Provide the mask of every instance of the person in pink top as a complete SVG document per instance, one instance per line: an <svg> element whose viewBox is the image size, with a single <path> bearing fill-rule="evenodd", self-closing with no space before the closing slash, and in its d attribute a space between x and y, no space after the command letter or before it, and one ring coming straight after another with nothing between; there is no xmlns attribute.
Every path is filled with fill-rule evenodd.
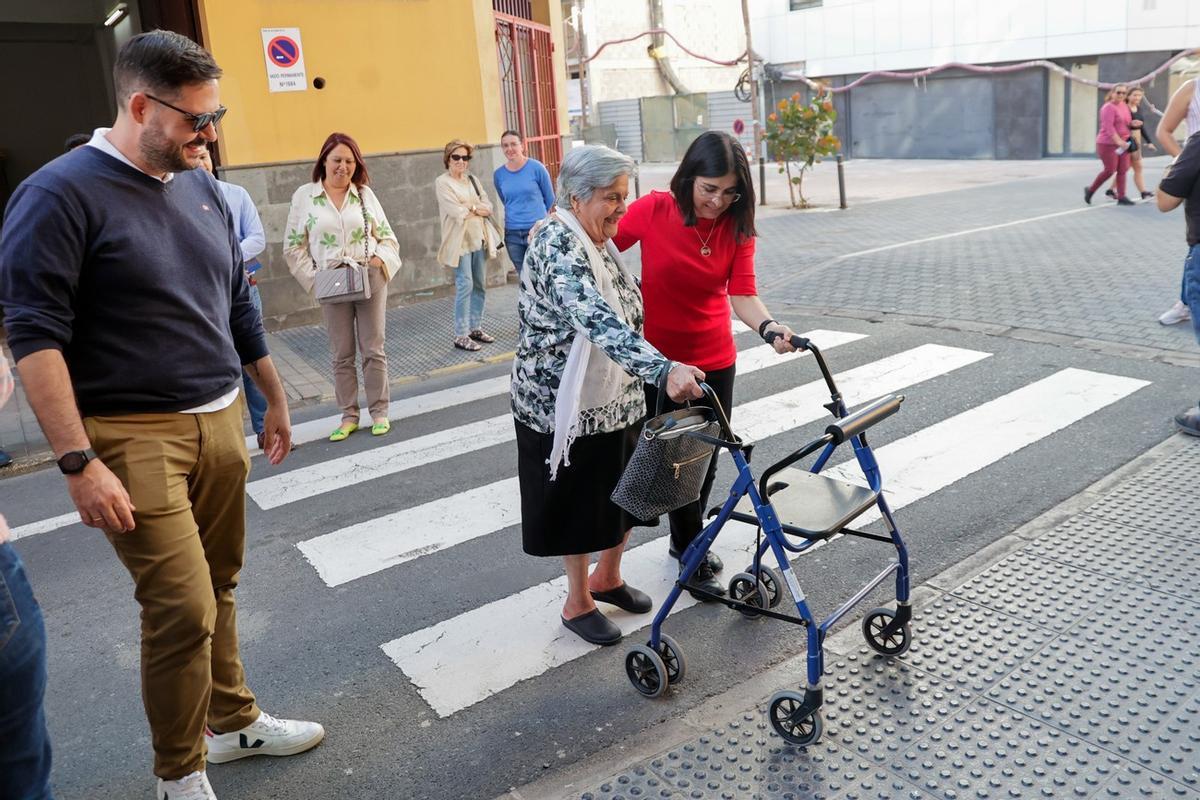
<svg viewBox="0 0 1200 800"><path fill-rule="evenodd" d="M1084 189L1085 202L1090 204L1093 194L1115 173L1116 177L1115 184L1117 203L1121 205L1134 205L1125 195L1126 174L1130 165L1130 153L1132 113L1125 101L1129 91L1125 85L1117 85L1109 92L1100 111L1100 127L1096 141L1097 153L1103 164L1103 169L1090 186Z"/></svg>

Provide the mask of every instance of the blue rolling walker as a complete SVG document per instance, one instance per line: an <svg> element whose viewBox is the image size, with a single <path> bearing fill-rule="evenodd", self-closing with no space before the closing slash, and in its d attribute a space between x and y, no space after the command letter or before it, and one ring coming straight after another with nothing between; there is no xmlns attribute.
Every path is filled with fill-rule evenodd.
<svg viewBox="0 0 1200 800"><path fill-rule="evenodd" d="M703 383L702 388L711 401L721 428L720 448L728 450L737 468L737 477L723 506L708 513L714 518L682 554L680 576L652 622L648 644L632 647L625 659L626 673L634 687L646 697L660 697L669 685L683 681L687 667L682 649L660 629L685 587L729 519L751 524L757 528L754 562L730 579L727 597L692 589L692 593L734 608L748 618L763 616L804 626L807 634L807 686L802 694L788 689L777 692L769 702L770 723L782 739L799 747L813 744L821 737L822 676L824 669L823 641L829 629L890 576L895 574L897 609L876 608L863 617L862 630L868 646L882 655L897 656L907 651L911 643L908 552L881 489L882 477L864 431L898 411L904 397L892 395L876 400L850 415L819 348L806 338L795 336L790 341L797 349L812 352L832 398L826 406L835 419L820 436L769 467L756 485L749 463L753 445L740 441L732 432L727 417L712 389ZM888 543L895 546L897 558L824 621L816 622L789 561L788 553L802 553L818 543L842 534ZM869 488L862 487L819 474L838 446L849 440ZM874 506L878 508L888 528L887 537L846 527ZM771 611L783 600L783 586L787 586L799 616ZM808 470L789 468L816 451L822 451ZM778 571L762 562L768 551L773 552Z"/></svg>

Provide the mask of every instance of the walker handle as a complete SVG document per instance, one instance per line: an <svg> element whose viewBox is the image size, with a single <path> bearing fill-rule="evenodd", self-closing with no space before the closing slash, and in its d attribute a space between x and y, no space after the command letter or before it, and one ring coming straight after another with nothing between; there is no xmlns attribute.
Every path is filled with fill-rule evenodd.
<svg viewBox="0 0 1200 800"><path fill-rule="evenodd" d="M819 348L809 339L795 334L788 341L798 350L811 352L817 363L831 396L831 403L828 407L836 418L845 414L844 409L841 404L842 398L831 373ZM769 344L773 344L776 339L781 338L782 334L776 331L772 331L763 338Z"/></svg>

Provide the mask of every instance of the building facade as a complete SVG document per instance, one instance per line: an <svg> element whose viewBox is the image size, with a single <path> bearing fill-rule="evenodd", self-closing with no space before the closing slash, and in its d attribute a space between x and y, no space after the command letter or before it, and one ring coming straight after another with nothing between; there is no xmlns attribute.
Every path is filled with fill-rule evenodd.
<svg viewBox="0 0 1200 800"><path fill-rule="evenodd" d="M771 100L805 87L788 76L800 74L841 87L874 70L919 70L953 62L999 68L1038 58L1053 61L1077 77L1105 82L1135 80L1155 70L1183 50L1200 46L1200 1L1184 0L751 0L752 33L757 51L764 56L777 80L767 86ZM1104 93L1041 68L988 75L968 68L945 71L918 81L873 79L836 97L840 117L837 130L849 155L860 157L1015 158L1092 154L1094 150L1097 114ZM1177 85L1200 72L1200 59L1185 59L1144 86L1152 104L1161 109Z"/></svg>
<svg viewBox="0 0 1200 800"><path fill-rule="evenodd" d="M573 88L572 99L587 96L589 103L588 115L594 120L599 102L678 94L677 87L688 93L731 91L745 65L726 66L691 55L687 51L719 61L734 61L745 49L743 17L739 0L560 0L563 17L567 24L568 71L572 81L579 81L581 52L593 57L582 72L585 89ZM615 43L656 27L656 22L679 42L663 36L660 46L649 36L622 43ZM664 76L664 69L657 63L661 59L679 81L675 86ZM579 106L573 103L572 114L578 114Z"/></svg>
<svg viewBox="0 0 1200 800"><path fill-rule="evenodd" d="M185 33L209 49L222 67L221 100L230 110L219 127L217 151L220 177L247 187L264 221L268 242L259 279L269 329L319 321L319 309L290 275L282 257L283 230L292 193L309 178L318 150L330 131L349 132L362 147L375 189L399 238L405 267L389 287L392 302L451 290L454 276L435 261L441 233L432 181L442 172L442 147L456 137L479 145L471 169L490 192L492 170L504 161L497 144L505 128L519 129L532 139L529 153L557 171L566 129L564 48L559 0L288 0L129 0L57 0L39 19L30 19L32 4L0 0L0 42L23 37L21 73L31 75L19 98L8 98L13 87L0 88L0 100L6 109L63 106L52 120L33 114L6 114L0 125L0 148L8 153L6 177L11 186L58 153L67 134L111 123L114 113L110 76L112 56L121 42L140 30L162 27ZM298 46L282 42L281 60L301 55L304 74L288 91L272 91L266 47L277 33ZM73 69L54 69L50 79L39 74L47 39L70 41ZM502 281L508 259L492 261L491 279ZM102 23L119 4L122 20L108 27ZM6 43L0 49L6 59L13 52ZM65 60L65 44L52 55ZM67 17L70 30L56 28Z"/></svg>

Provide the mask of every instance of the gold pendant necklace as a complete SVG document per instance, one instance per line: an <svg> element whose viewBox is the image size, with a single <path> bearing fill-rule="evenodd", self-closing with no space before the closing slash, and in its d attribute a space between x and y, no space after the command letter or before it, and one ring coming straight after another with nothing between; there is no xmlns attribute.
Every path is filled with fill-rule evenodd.
<svg viewBox="0 0 1200 800"><path fill-rule="evenodd" d="M707 237L701 238L698 228L698 223L693 229L701 243L700 254L704 257L709 257L712 251L707 242L711 239L716 228L716 223L714 222Z"/></svg>

